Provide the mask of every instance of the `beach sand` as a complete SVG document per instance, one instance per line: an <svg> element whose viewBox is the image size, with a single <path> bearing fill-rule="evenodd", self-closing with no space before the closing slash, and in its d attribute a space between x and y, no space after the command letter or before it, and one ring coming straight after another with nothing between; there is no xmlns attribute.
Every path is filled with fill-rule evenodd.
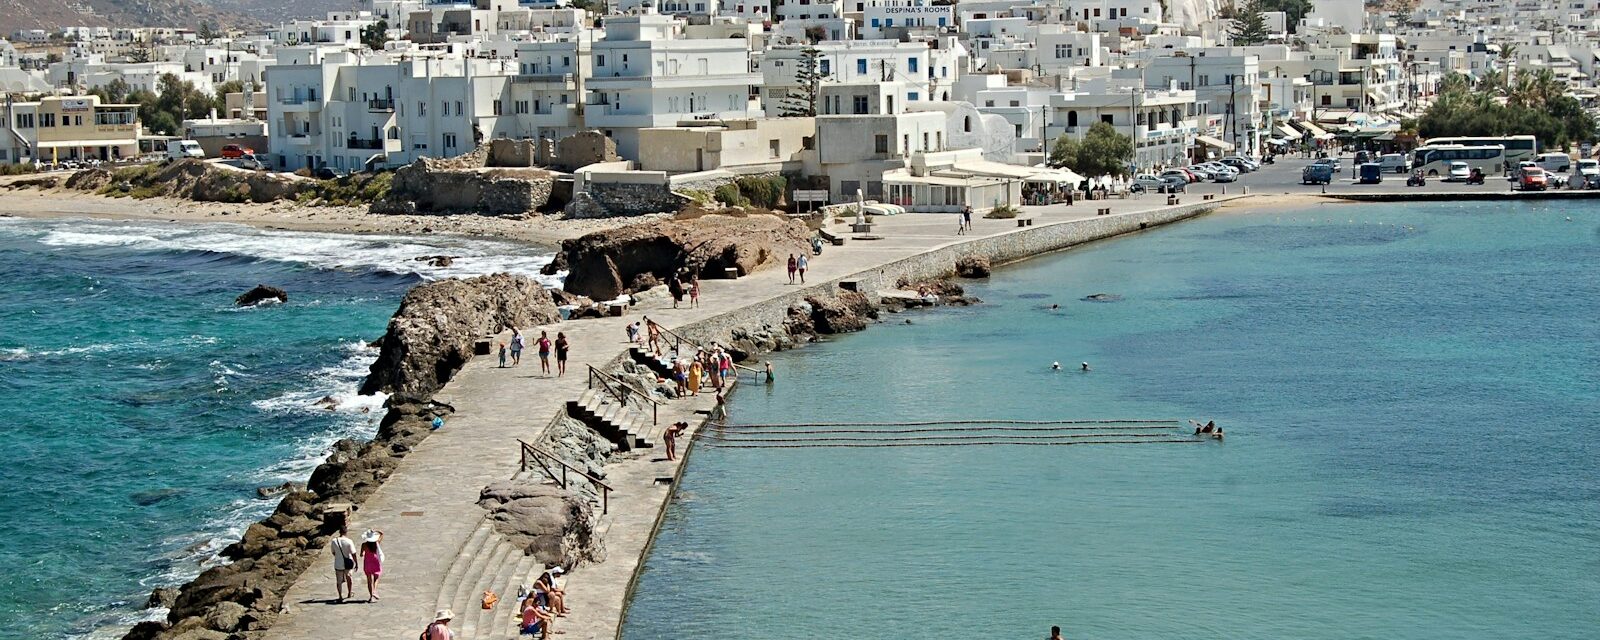
<svg viewBox="0 0 1600 640"><path fill-rule="evenodd" d="M265 229L365 234L414 235L442 234L510 240L548 246L592 232L658 218L666 214L625 218L569 220L555 215L536 214L516 217L496 217L477 215L392 215L368 213L364 207L309 206L290 202L237 204L201 202L170 198L112 198L64 188L48 189L11 187L18 177L0 180L0 214L28 218L65 218L82 217L123 220L242 224Z"/></svg>

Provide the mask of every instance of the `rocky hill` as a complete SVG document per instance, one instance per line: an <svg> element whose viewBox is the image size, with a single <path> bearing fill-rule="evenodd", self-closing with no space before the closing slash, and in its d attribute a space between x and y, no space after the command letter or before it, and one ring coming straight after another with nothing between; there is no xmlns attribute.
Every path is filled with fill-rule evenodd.
<svg viewBox="0 0 1600 640"><path fill-rule="evenodd" d="M9 37L18 30L40 28L51 30L72 26L160 26L198 28L205 23L217 28L253 28L267 23L264 19L236 9L246 3L232 0L233 6L202 0L66 0L59 2L32 0L0 0L0 36ZM301 0L297 4L311 4L347 6L354 4L331 0ZM287 17L280 9L274 19Z"/></svg>

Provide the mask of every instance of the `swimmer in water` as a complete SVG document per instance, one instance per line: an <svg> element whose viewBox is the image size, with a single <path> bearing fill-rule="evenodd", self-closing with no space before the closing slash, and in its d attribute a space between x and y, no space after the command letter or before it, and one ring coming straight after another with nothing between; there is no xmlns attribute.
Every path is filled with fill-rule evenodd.
<svg viewBox="0 0 1600 640"><path fill-rule="evenodd" d="M1059 308L1059 304L1051 304L1049 308L1049 309L1054 310L1058 310Z"/></svg>
<svg viewBox="0 0 1600 640"><path fill-rule="evenodd" d="M1053 362L1051 366L1051 370L1058 371L1062 368L1059 362Z"/></svg>
<svg viewBox="0 0 1600 640"><path fill-rule="evenodd" d="M1086 372L1090 371L1089 363L1085 362L1081 362L1081 371Z"/></svg>

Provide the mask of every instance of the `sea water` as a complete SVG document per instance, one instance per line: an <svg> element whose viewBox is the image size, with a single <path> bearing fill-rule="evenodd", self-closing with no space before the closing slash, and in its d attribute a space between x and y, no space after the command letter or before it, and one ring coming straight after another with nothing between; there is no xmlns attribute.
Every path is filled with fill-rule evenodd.
<svg viewBox="0 0 1600 640"><path fill-rule="evenodd" d="M141 611L151 587L177 585L218 560L215 553L275 506L276 499L259 499L256 488L304 480L334 441L344 437L371 437L382 414L383 397L354 394L376 353L368 343L381 335L405 290L426 278L506 271L535 275L550 254L521 245L469 240L258 231L235 226L0 219L0 407L4 407L5 449L0 478L0 638L51 638L111 635L142 617L161 616L165 611ZM289 293L289 303L236 309L233 298L259 283L277 285ZM451 267L437 269L415 257L456 255ZM326 396L337 403L332 409L316 404Z"/></svg>
<svg viewBox="0 0 1600 640"><path fill-rule="evenodd" d="M1590 204L1325 205L1289 211L1215 215L1006 267L969 289L984 305L895 316L865 332L775 356L777 384L741 388L730 405L736 423L981 419L1213 419L1227 431L1226 443L1058 446L736 449L699 441L645 569L625 624L625 638L1043 638L1057 624L1073 639L1266 638L1594 638L1600 626L1600 252L1600 207ZM1098 292L1121 297L1112 303L1082 300Z"/></svg>

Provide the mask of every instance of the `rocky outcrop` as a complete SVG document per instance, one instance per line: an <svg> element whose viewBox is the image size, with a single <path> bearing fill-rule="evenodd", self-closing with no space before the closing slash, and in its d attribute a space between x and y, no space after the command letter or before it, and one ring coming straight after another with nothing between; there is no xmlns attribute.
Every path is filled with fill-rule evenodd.
<svg viewBox="0 0 1600 640"><path fill-rule="evenodd" d="M985 278L991 276L992 268L988 258L980 256L965 256L956 261L955 269L958 276L965 278Z"/></svg>
<svg viewBox="0 0 1600 640"><path fill-rule="evenodd" d="M258 285L240 296L236 297L235 304L239 307L251 306L267 302L287 303L288 295L283 289L263 284Z"/></svg>
<svg viewBox="0 0 1600 640"><path fill-rule="evenodd" d="M362 394L386 392L412 398L428 398L449 381L472 356L474 340L515 327L528 327L557 321L559 316L549 293L531 278L506 273L467 279L449 279L419 285L406 294L379 345L380 353L361 389Z"/></svg>
<svg viewBox="0 0 1600 640"><path fill-rule="evenodd" d="M231 203L254 202L261 203L298 198L303 194L308 195L316 193L318 181L296 178L268 172L248 171L219 166L195 158L156 165L138 166L111 171L104 169L89 169L78 171L67 180L67 185L74 188L112 194L132 193L138 197L167 196L205 202L224 202Z"/></svg>
<svg viewBox="0 0 1600 640"><path fill-rule="evenodd" d="M597 232L563 242L562 250L545 271L569 270L564 289L598 300L609 300L631 290L634 285L662 280L681 269L700 272L705 278L722 277L725 269L732 268L741 276L775 265L783 264L789 255L806 251L810 233L803 224L777 216L757 215L742 217L709 215L689 220L662 220Z"/></svg>
<svg viewBox="0 0 1600 640"><path fill-rule="evenodd" d="M489 510L495 531L504 536L513 545L547 565L559 565L569 570L586 562L603 561L605 554L603 543L594 529L596 518L589 501L582 494L551 484L509 481L491 484L481 492L479 505Z"/></svg>

